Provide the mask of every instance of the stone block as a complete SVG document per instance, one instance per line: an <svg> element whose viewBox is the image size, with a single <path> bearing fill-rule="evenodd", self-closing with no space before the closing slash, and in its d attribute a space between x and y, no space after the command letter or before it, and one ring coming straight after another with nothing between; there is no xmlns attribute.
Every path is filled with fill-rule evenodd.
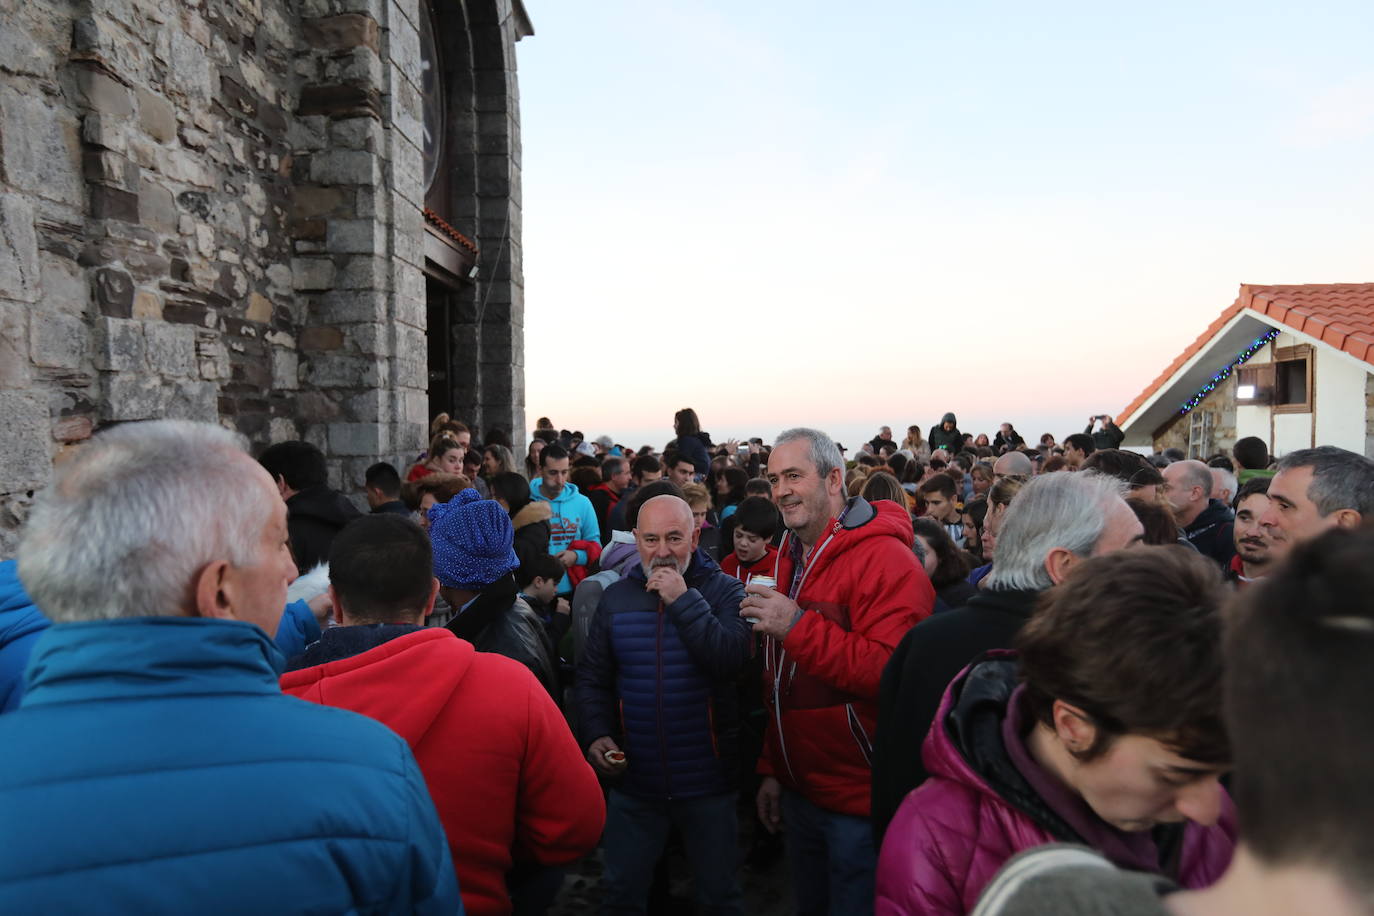
<svg viewBox="0 0 1374 916"><path fill-rule="evenodd" d="M197 368L196 347L196 329L191 326L149 321L144 327L145 349L148 368L153 372L175 377L187 377L195 374Z"/></svg>
<svg viewBox="0 0 1374 916"><path fill-rule="evenodd" d="M357 388L376 387L382 384L384 362L335 352L312 355L306 362L306 383L318 388Z"/></svg>
<svg viewBox="0 0 1374 916"><path fill-rule="evenodd" d="M15 305L0 303L0 389L25 388L30 384L30 365L27 351L29 310Z"/></svg>
<svg viewBox="0 0 1374 916"><path fill-rule="evenodd" d="M321 324L337 325L385 320L386 310L386 295L373 291L334 290L316 298L311 314L313 320Z"/></svg>
<svg viewBox="0 0 1374 916"><path fill-rule="evenodd" d="M360 254L383 256L387 255L386 234L386 226L371 220L351 220L335 219L330 221L327 227L325 240L328 251L337 254Z"/></svg>
<svg viewBox="0 0 1374 916"><path fill-rule="evenodd" d="M182 419L206 422L217 422L220 416L218 406L218 388L213 382L184 380L177 380L165 393L165 416L171 419Z"/></svg>
<svg viewBox="0 0 1374 916"><path fill-rule="evenodd" d="M132 306L132 317L136 319L144 319L161 320L164 316L163 303L160 295L148 290L136 290Z"/></svg>
<svg viewBox="0 0 1374 916"><path fill-rule="evenodd" d="M348 259L338 277L337 287L341 289L357 289L384 290L388 288L390 269L389 261L385 258L362 256L355 256Z"/></svg>
<svg viewBox="0 0 1374 916"><path fill-rule="evenodd" d="M88 146L100 148L122 153L127 150L128 144L124 119L109 115L89 113L82 120L82 139Z"/></svg>
<svg viewBox="0 0 1374 916"><path fill-rule="evenodd" d="M276 442L299 439L300 435L298 426L295 420L287 417L275 417L270 420L269 427L269 441Z"/></svg>
<svg viewBox="0 0 1374 916"><path fill-rule="evenodd" d="M204 46L189 34L179 29L172 29L169 42L167 78L168 86L195 100L209 99L214 95L218 79L217 67L206 55Z"/></svg>
<svg viewBox="0 0 1374 916"><path fill-rule="evenodd" d="M205 164L201 156L190 151L171 148L158 150L156 157L159 171L167 177L196 187L209 188L214 187L216 183L215 176Z"/></svg>
<svg viewBox="0 0 1374 916"><path fill-rule="evenodd" d="M347 13L305 20L302 24L306 45L315 50L337 51L362 46L370 48L375 52L380 50L380 31L377 21L370 16L358 13Z"/></svg>
<svg viewBox="0 0 1374 916"><path fill-rule="evenodd" d="M169 235L174 233L177 228L178 209L172 191L158 181L144 177L139 183L139 210L143 224L154 231Z"/></svg>
<svg viewBox="0 0 1374 916"><path fill-rule="evenodd" d="M299 388L299 358L296 352L286 348L278 347L273 347L271 353L272 386L274 390L293 391Z"/></svg>
<svg viewBox="0 0 1374 916"><path fill-rule="evenodd" d="M310 180L323 185L350 185L377 186L382 180L380 159L375 154L362 150L329 150L312 155L310 166Z"/></svg>
<svg viewBox="0 0 1374 916"><path fill-rule="evenodd" d="M128 88L103 72L90 67L78 67L76 73L78 90L86 106L96 113L121 118L129 118L134 114L132 98Z"/></svg>
<svg viewBox="0 0 1374 916"><path fill-rule="evenodd" d="M94 338L95 348L95 367L103 371L120 372L143 372L145 367L145 348L144 323L140 321L108 317L96 318Z"/></svg>
<svg viewBox="0 0 1374 916"><path fill-rule="evenodd" d="M271 301L257 292L249 294L249 302L246 314L247 320L256 322L265 323L271 320L273 309Z"/></svg>
<svg viewBox="0 0 1374 916"><path fill-rule="evenodd" d="M292 258L292 288L299 291L327 290L333 288L335 275L335 265L331 259L324 257L313 257L309 258Z"/></svg>
<svg viewBox="0 0 1374 916"><path fill-rule="evenodd" d="M391 351L388 329L386 325L369 323L348 326L345 330L346 338L356 351L369 356L384 357L390 355Z"/></svg>
<svg viewBox="0 0 1374 916"><path fill-rule="evenodd" d="M131 223L139 223L139 198L137 194L107 185L92 184L90 189L91 195L91 214L96 219L113 219Z"/></svg>
<svg viewBox="0 0 1374 916"><path fill-rule="evenodd" d="M0 193L0 297L25 302L37 302L40 290L40 271L38 259L38 243L34 223L34 214L31 204L19 194Z"/></svg>
<svg viewBox="0 0 1374 916"><path fill-rule="evenodd" d="M51 476L50 420L46 397L43 393L32 391L0 391L0 492L34 489L44 485Z"/></svg>
<svg viewBox="0 0 1374 916"><path fill-rule="evenodd" d="M35 312L30 315L30 353L33 363L37 366L49 368L74 369L79 368L85 359L89 343L90 333L86 323L79 317L56 311Z"/></svg>
<svg viewBox="0 0 1374 916"><path fill-rule="evenodd" d="M42 95L36 93L22 94L7 86L0 86L0 172L14 188L74 207L82 206L84 187L81 172L81 148L78 124L73 116L46 104Z"/></svg>
<svg viewBox="0 0 1374 916"><path fill-rule="evenodd" d="M376 153L383 148L384 132L378 120L372 117L353 117L334 121L330 125L330 135L334 147L349 150L358 150Z"/></svg>
<svg viewBox="0 0 1374 916"><path fill-rule="evenodd" d="M94 285L96 302L102 314L114 318L128 318L132 316L134 285L131 277L126 273L111 266L96 270L94 277Z"/></svg>
<svg viewBox="0 0 1374 916"><path fill-rule="evenodd" d="M384 423L329 423L328 428L329 453L338 456L378 456L389 450L388 426Z"/></svg>
<svg viewBox="0 0 1374 916"><path fill-rule="evenodd" d="M93 421L88 416L73 416L60 419L52 424L52 437L55 441L67 443L82 441L90 438L93 432Z"/></svg>
<svg viewBox="0 0 1374 916"><path fill-rule="evenodd" d="M174 108L165 98L145 89L138 89L137 94L139 113L139 122L144 132L159 142L168 143L176 138L178 126Z"/></svg>

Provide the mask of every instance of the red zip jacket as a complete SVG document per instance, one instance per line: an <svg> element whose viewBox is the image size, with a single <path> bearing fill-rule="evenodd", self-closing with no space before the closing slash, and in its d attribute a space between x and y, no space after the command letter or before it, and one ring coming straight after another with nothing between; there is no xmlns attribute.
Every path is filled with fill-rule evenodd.
<svg viewBox="0 0 1374 916"><path fill-rule="evenodd" d="M720 567L723 572L747 584L749 579L755 575L772 575L776 565L777 547L768 544L764 556L749 564L742 564L737 555L732 551L720 561Z"/></svg>
<svg viewBox="0 0 1374 916"><path fill-rule="evenodd" d="M425 628L391 640L358 655L288 673L280 680L283 692L311 702L348 709L380 721L407 741L420 767L445 830L466 911L477 916L512 912L504 876L516 860L555 866L573 861L594 849L604 825L605 807L599 783L550 696L526 667L504 656L480 652L445 628Z"/></svg>
<svg viewBox="0 0 1374 916"><path fill-rule="evenodd" d="M860 817L870 816L872 736L876 730L878 689L883 669L904 633L932 612L936 594L912 551L913 535L909 515L894 502L853 498L805 559L800 587L794 598L804 612L781 644L766 638L764 684L770 718L758 772L773 776L821 808ZM780 592L788 593L794 576L790 531L780 545L775 576Z"/></svg>

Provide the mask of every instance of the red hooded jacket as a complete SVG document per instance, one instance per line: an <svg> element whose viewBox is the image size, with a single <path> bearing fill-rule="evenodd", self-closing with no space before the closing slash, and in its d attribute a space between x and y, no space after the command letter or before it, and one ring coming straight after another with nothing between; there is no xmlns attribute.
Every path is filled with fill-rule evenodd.
<svg viewBox="0 0 1374 916"><path fill-rule="evenodd" d="M423 774L446 833L466 911L476 916L512 912L504 876L516 860L556 865L574 861L595 847L604 825L605 809L599 782L547 692L525 666L503 656L479 652L445 628L425 628L391 640L360 654L288 673L280 680L283 692L308 701L352 710L380 721L408 741Z"/></svg>
<svg viewBox="0 0 1374 916"><path fill-rule="evenodd" d="M897 503L853 498L806 558L799 590L794 597L804 613L781 643L766 639L764 685L770 719L758 772L772 776L823 809L865 818L870 814L872 737L876 729L878 688L884 667L906 631L932 612L936 594L912 550L913 534L909 516ZM792 556L793 536L789 531L779 549L775 576L779 593L789 594L795 566Z"/></svg>

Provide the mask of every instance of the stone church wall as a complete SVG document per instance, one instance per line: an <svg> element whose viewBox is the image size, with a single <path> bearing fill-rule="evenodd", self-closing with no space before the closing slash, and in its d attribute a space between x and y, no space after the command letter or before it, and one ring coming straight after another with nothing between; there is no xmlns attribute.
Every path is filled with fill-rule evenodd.
<svg viewBox="0 0 1374 916"><path fill-rule="evenodd" d="M428 419L418 3L414 0L38 0L0 3L0 557L9 556L32 493L50 479L52 462L104 424L160 417L217 420L244 433L255 446L303 437L326 451L334 485L352 489L373 460L402 460L422 447ZM510 380L524 346L505 343L509 359L491 413L523 422L521 384ZM510 324L510 302L519 303L519 264L508 269L486 296ZM518 161L507 155L506 216L515 212L518 256ZM513 36L497 32L513 85ZM460 228L485 242L478 211ZM504 333L521 338L522 315Z"/></svg>

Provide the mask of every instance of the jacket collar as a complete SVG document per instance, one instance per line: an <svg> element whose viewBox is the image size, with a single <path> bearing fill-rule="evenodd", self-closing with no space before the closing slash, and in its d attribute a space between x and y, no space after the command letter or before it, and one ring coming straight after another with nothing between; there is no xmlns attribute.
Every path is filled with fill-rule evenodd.
<svg viewBox="0 0 1374 916"><path fill-rule="evenodd" d="M27 671L28 688L23 706L116 699L133 699L198 694L279 694L278 678L285 665L281 653L261 629L247 622L180 617L146 617L54 625L37 643Z"/></svg>
<svg viewBox="0 0 1374 916"><path fill-rule="evenodd" d="M323 631L319 640L310 646L300 655L289 660L287 670L291 671L323 664L364 653L391 640L423 628L414 624L393 624L381 623L377 624L332 627Z"/></svg>
<svg viewBox="0 0 1374 916"><path fill-rule="evenodd" d="M471 642L476 640L485 629L502 614L508 611L517 599L518 591L513 574L508 573L486 587L447 624L448 629L458 636Z"/></svg>

